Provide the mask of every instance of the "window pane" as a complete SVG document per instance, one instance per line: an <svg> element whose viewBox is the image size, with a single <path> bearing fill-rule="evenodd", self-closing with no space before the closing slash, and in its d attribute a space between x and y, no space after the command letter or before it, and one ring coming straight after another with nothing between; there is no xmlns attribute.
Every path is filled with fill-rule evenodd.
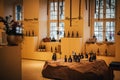
<svg viewBox="0 0 120 80"><path fill-rule="evenodd" d="M104 41L103 40L103 22L95 22L94 25L94 33L96 37L98 42Z"/></svg>
<svg viewBox="0 0 120 80"><path fill-rule="evenodd" d="M115 22L106 22L106 37L108 41L114 41L114 38L115 34L114 36L115 32Z"/></svg>
<svg viewBox="0 0 120 80"><path fill-rule="evenodd" d="M106 37L108 41L112 41L113 43L114 39L114 34L115 36L114 32L106 32Z"/></svg>
<svg viewBox="0 0 120 80"><path fill-rule="evenodd" d="M106 18L115 18L115 0L106 0Z"/></svg>
<svg viewBox="0 0 120 80"><path fill-rule="evenodd" d="M64 18L64 2L62 3L61 1L59 7L59 12L60 20L63 20Z"/></svg>
<svg viewBox="0 0 120 80"><path fill-rule="evenodd" d="M61 22L59 24L59 30L64 30L64 24L65 23Z"/></svg>
<svg viewBox="0 0 120 80"><path fill-rule="evenodd" d="M60 21L64 19L64 4L65 6L64 2L59 2L59 6L58 5L58 3L54 1L55 2L50 2L50 37L53 38L54 36L55 39L59 39L63 37L64 35L64 22ZM58 7L59 7L59 16L58 13ZM58 15L59 17L59 23L58 22L57 19L58 21ZM59 26L57 25L59 24ZM53 23L53 21L54 21L54 22Z"/></svg>
<svg viewBox="0 0 120 80"><path fill-rule="evenodd" d="M52 30L51 32L50 30L50 37L53 38L57 39L57 31Z"/></svg>
<svg viewBox="0 0 120 80"><path fill-rule="evenodd" d="M50 20L57 20L57 11L51 11L50 14Z"/></svg>
<svg viewBox="0 0 120 80"><path fill-rule="evenodd" d="M104 3L103 5L103 0L96 0L96 8L95 12L96 12L94 16L94 18L103 18L103 7Z"/></svg>
<svg viewBox="0 0 120 80"><path fill-rule="evenodd" d="M94 33L97 38L97 41L104 41L106 39L109 41L116 41L114 40L115 36L115 19L112 19L116 17L115 13L116 15L116 8L115 10L116 6L116 0L95 0L96 2L95 10L94 17Z"/></svg>
<svg viewBox="0 0 120 80"><path fill-rule="evenodd" d="M95 22L94 27L94 31L103 31L103 22Z"/></svg>
<svg viewBox="0 0 120 80"><path fill-rule="evenodd" d="M50 28L51 32L52 30L56 30L57 32L57 22L51 22L50 24Z"/></svg>
<svg viewBox="0 0 120 80"><path fill-rule="evenodd" d="M94 32L95 35L97 39L97 42L102 42L103 40L103 32Z"/></svg>
<svg viewBox="0 0 120 80"><path fill-rule="evenodd" d="M22 18L21 13L22 15L22 6L20 5L16 5L15 11L16 15L15 13L16 20L21 20Z"/></svg>
<svg viewBox="0 0 120 80"><path fill-rule="evenodd" d="M62 22L60 22L59 27L59 39L63 37L64 37L64 23Z"/></svg>
<svg viewBox="0 0 120 80"><path fill-rule="evenodd" d="M51 22L50 25L50 37L53 38L53 36L56 40L57 38L57 22Z"/></svg>
<svg viewBox="0 0 120 80"><path fill-rule="evenodd" d="M59 31L59 35L60 33L59 38L60 39L64 37L64 31Z"/></svg>

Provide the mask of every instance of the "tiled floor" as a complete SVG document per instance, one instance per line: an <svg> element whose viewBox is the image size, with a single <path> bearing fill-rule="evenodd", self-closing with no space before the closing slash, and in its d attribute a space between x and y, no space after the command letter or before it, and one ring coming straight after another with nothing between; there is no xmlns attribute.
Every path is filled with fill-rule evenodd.
<svg viewBox="0 0 120 80"><path fill-rule="evenodd" d="M27 60L23 59L22 62L22 80L51 80L49 79L43 78L41 73L44 63L44 61L39 61L31 60Z"/></svg>

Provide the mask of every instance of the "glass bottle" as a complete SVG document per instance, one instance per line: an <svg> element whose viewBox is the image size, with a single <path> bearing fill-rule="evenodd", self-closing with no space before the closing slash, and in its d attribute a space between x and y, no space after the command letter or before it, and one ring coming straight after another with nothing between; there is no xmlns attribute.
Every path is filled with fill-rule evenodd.
<svg viewBox="0 0 120 80"><path fill-rule="evenodd" d="M65 62L67 62L67 56L65 54L64 61Z"/></svg>
<svg viewBox="0 0 120 80"><path fill-rule="evenodd" d="M108 54L108 52L106 48L105 50L105 56L109 55Z"/></svg>
<svg viewBox="0 0 120 80"><path fill-rule="evenodd" d="M55 47L55 52L57 52L57 47Z"/></svg>
<svg viewBox="0 0 120 80"><path fill-rule="evenodd" d="M51 52L53 52L53 49L51 45Z"/></svg>
<svg viewBox="0 0 120 80"><path fill-rule="evenodd" d="M74 35L74 32L72 30L72 34L71 36L73 39Z"/></svg>
<svg viewBox="0 0 120 80"><path fill-rule="evenodd" d="M85 58L88 58L88 53L86 51L85 56Z"/></svg>
<svg viewBox="0 0 120 80"><path fill-rule="evenodd" d="M28 32L26 30L26 36L28 36Z"/></svg>
<svg viewBox="0 0 120 80"><path fill-rule="evenodd" d="M32 29L32 36L34 36L34 31Z"/></svg>
<svg viewBox="0 0 120 80"><path fill-rule="evenodd" d="M71 54L68 59L68 62L72 62L72 59Z"/></svg>
<svg viewBox="0 0 120 80"><path fill-rule="evenodd" d="M70 37L70 32L68 30L68 37Z"/></svg>
<svg viewBox="0 0 120 80"><path fill-rule="evenodd" d="M83 53L81 53L81 59L85 58L84 57Z"/></svg>
<svg viewBox="0 0 120 80"><path fill-rule="evenodd" d="M31 34L29 30L29 35L27 36L31 36Z"/></svg>
<svg viewBox="0 0 120 80"><path fill-rule="evenodd" d="M100 51L98 47L97 52L97 54L100 55Z"/></svg>
<svg viewBox="0 0 120 80"><path fill-rule="evenodd" d="M78 39L79 35L78 31L77 30L76 36Z"/></svg>
<svg viewBox="0 0 120 80"><path fill-rule="evenodd" d="M52 58L53 61L56 61L57 59L56 53L53 53Z"/></svg>

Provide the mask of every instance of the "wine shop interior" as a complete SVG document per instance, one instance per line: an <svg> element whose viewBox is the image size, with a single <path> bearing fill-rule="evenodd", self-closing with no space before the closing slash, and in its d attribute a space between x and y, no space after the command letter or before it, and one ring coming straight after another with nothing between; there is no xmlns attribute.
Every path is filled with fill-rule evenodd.
<svg viewBox="0 0 120 80"><path fill-rule="evenodd" d="M120 5L120 0L0 0L0 80L120 80L120 8L119 3Z"/></svg>

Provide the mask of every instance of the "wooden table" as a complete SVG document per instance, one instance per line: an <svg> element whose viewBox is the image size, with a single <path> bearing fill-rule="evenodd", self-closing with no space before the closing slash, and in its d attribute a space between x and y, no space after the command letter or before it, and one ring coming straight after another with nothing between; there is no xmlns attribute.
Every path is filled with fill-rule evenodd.
<svg viewBox="0 0 120 80"><path fill-rule="evenodd" d="M87 60L81 60L81 62L72 62L72 63L61 61L63 60L58 60L56 61L46 61L44 66L42 72L43 77L51 79L60 80L113 80L113 71L110 69L109 68L106 64L104 60L98 60L91 62L90 62Z"/></svg>

